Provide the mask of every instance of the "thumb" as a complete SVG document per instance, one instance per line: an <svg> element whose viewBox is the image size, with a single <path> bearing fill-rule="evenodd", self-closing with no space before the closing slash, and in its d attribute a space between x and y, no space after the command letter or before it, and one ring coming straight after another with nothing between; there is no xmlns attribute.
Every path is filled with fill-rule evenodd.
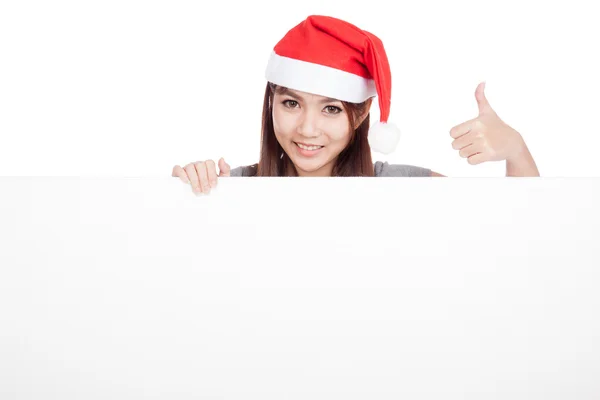
<svg viewBox="0 0 600 400"><path fill-rule="evenodd" d="M229 177L230 175L230 171L231 169L229 165L225 162L223 158L221 158L218 163L219 169L220 171L219 176L222 177Z"/></svg>
<svg viewBox="0 0 600 400"><path fill-rule="evenodd" d="M485 87L486 82L481 82L477 87L475 94L476 99L478 104L479 114L482 115L482 114L495 113L488 101L484 93Z"/></svg>

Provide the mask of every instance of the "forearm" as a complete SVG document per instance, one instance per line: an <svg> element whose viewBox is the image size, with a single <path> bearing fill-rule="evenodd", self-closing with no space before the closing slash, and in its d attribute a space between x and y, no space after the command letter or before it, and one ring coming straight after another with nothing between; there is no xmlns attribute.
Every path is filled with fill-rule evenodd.
<svg viewBox="0 0 600 400"><path fill-rule="evenodd" d="M506 177L539 177L540 175L538 169L534 160L529 150L524 142L523 142L521 151L516 155L512 158L506 160Z"/></svg>

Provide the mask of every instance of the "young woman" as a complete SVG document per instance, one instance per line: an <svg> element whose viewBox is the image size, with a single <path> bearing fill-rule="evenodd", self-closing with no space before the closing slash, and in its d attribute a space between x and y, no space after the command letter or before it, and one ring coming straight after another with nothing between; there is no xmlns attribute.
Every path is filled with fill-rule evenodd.
<svg viewBox="0 0 600 400"><path fill-rule="evenodd" d="M391 76L389 64L382 42L374 35L342 20L324 16L310 16L292 29L276 45L268 62L266 73L267 84L264 96L260 158L257 164L231 169L222 157L218 162L219 173L213 160L193 162L183 167L176 165L171 174L191 186L196 194L207 193L216 186L219 177L286 176L316 177L323 176L383 176L416 177L444 176L427 168L408 165L397 165L372 161L371 151L389 154L396 148L399 138L399 132L395 125L388 123L391 97ZM477 87L475 94L479 109L478 117L456 126L450 130L453 148L473 166L483 162L506 160L507 176L540 176L535 163L521 135L501 120L486 100L483 83ZM380 120L371 126L370 120L370 108L375 95L379 100Z"/></svg>

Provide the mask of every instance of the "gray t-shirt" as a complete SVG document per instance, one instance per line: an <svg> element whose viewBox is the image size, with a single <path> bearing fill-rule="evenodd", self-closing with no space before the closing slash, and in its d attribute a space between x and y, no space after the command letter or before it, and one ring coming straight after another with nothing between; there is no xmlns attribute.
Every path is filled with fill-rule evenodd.
<svg viewBox="0 0 600 400"><path fill-rule="evenodd" d="M397 164L390 164L387 162L378 161L374 163L374 172L376 177L431 177L431 169L411 165ZM230 172L230 176L234 177L255 176L255 166L242 166L232 169Z"/></svg>

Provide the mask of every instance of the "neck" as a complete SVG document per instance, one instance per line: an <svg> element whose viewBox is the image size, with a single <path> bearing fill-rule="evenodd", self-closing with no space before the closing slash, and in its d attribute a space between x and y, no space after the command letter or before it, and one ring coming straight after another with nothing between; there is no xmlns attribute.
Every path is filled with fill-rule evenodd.
<svg viewBox="0 0 600 400"><path fill-rule="evenodd" d="M291 163L290 164L286 172L286 176L312 177L332 177L333 163L324 166L316 171L307 172L297 168Z"/></svg>

